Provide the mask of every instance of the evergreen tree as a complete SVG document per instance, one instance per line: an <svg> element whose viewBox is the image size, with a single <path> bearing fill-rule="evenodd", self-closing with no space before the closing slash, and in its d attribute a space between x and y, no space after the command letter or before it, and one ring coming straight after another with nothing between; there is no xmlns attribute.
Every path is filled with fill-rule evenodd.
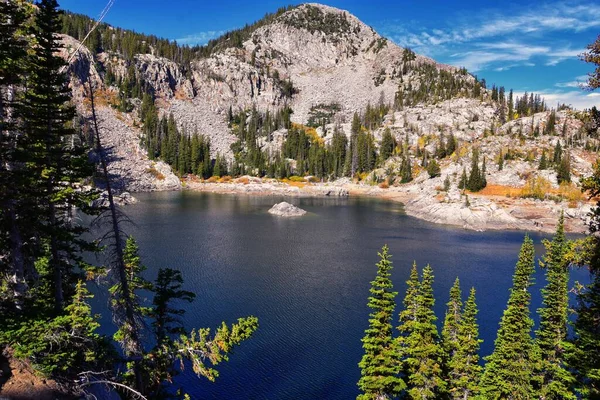
<svg viewBox="0 0 600 400"><path fill-rule="evenodd" d="M350 176L354 177L359 167L359 159L358 138L361 131L361 123L359 115L355 111L353 118L351 126L350 150L351 156Z"/></svg>
<svg viewBox="0 0 600 400"><path fill-rule="evenodd" d="M151 283L144 279L141 275L146 268L141 262L138 245L132 236L127 238L123 253L123 259L126 271L126 285L120 281L112 286L109 290L112 297L111 302L111 306L115 311L115 316L117 317L119 328L114 335L114 339L121 344L127 356L137 356L141 355L143 350L140 335L143 325L142 318L150 314L150 308L143 306L140 291L153 289ZM134 314L133 318L129 318L126 313L128 308L132 308Z"/></svg>
<svg viewBox="0 0 600 400"><path fill-rule="evenodd" d="M538 170L546 170L548 167L548 163L545 150L543 150L542 153L538 167Z"/></svg>
<svg viewBox="0 0 600 400"><path fill-rule="evenodd" d="M471 165L471 169L469 177L465 187L469 190L473 192L477 192L483 189L487 184L485 176L485 158L484 160L482 169L480 171L479 164L479 149L473 149L472 161Z"/></svg>
<svg viewBox="0 0 600 400"><path fill-rule="evenodd" d="M526 236L520 252L513 279L513 284L507 306L500 323L493 353L486 358L486 363L480 386L482 396L487 399L501 399L505 398L524 399L533 398L535 394L532 383L533 367L535 360L532 346L531 331L533 324L529 308L531 296L528 289L533 283L532 275L535 269L534 262L535 252L532 239Z"/></svg>
<svg viewBox="0 0 600 400"><path fill-rule="evenodd" d="M401 183L407 183L413 180L412 173L412 167L410 157L411 156L407 155L403 157L400 171Z"/></svg>
<svg viewBox="0 0 600 400"><path fill-rule="evenodd" d="M539 396L544 399L576 399L570 388L574 381L572 376L565 364L565 359L564 355L566 346L567 328L569 306L568 289L569 274L568 269L568 262L565 262L566 240L564 233L564 215L561 213L557 229L552 241L545 241L546 254L541 265L545 270L547 285L542 291L543 299L543 307L538 309L540 320L539 328L536 332L535 348L540 360L535 370Z"/></svg>
<svg viewBox="0 0 600 400"><path fill-rule="evenodd" d="M446 147L446 153L449 157L450 156L456 151L457 145L456 139L453 133L450 133L450 134L447 140Z"/></svg>
<svg viewBox="0 0 600 400"><path fill-rule="evenodd" d="M600 240L596 233L600 231L600 200L592 211L589 227L590 234L587 239L587 246L590 251L583 251L583 259L579 262L583 266L588 266L590 273L590 284L578 287L577 300L575 311L577 317L574 323L574 333L573 348L569 355L569 363L574 370L577 381L577 390L582 398L595 399L600 399L600 324L597 323L600 319ZM600 163L595 162L593 175L582 181L582 191L588 192L590 197L596 197L600 195Z"/></svg>
<svg viewBox="0 0 600 400"><path fill-rule="evenodd" d="M557 175L557 180L559 184L564 182L571 183L570 164L570 157L568 151L567 154L561 157L556 169Z"/></svg>
<svg viewBox="0 0 600 400"><path fill-rule="evenodd" d="M383 133L381 142L380 147L380 162L382 163L386 161L393 153L396 146L396 141L392 134L390 129L386 128Z"/></svg>
<svg viewBox="0 0 600 400"><path fill-rule="evenodd" d="M557 140L554 151L553 156L553 164L556 166L560 165L562 158L563 154L562 147L560 141L561 140Z"/></svg>
<svg viewBox="0 0 600 400"><path fill-rule="evenodd" d="M482 341L479 337L479 331L476 318L478 311L475 298L475 289L472 287L460 319L456 341L457 345L448 364L448 392L453 399L466 399L479 395L479 384L482 368L479 364L479 348Z"/></svg>
<svg viewBox="0 0 600 400"><path fill-rule="evenodd" d="M21 116L26 119L25 138L31 175L34 180L31 186L32 196L37 198L42 212L34 225L43 239L49 243L49 263L54 275L54 299L56 311L60 312L64 307L66 298L72 295L76 281L75 268L82 265L81 252L95 249L91 244L83 240L81 236L87 229L77 224L72 215L74 209L90 212L89 205L94 193L80 184L92 174L93 167L88 161L86 150L72 127L76 109L68 104L71 97L65 73L65 62L58 54L61 45L57 33L61 31L60 14L56 0L42 0L38 5L32 35L35 45L26 69L28 79Z"/></svg>
<svg viewBox="0 0 600 400"><path fill-rule="evenodd" d="M442 356L443 352L439 343L439 336L435 322L436 317L433 311L434 299L432 286L433 282L433 276L432 269L428 266L424 268L421 283L418 282L418 273L415 281L416 267L414 265L405 300L405 310L400 315L401 323L399 327L401 335L398 339L398 344L404 372L407 378L407 392L409 397L413 399L437 399L445 393L445 383L442 377Z"/></svg>
<svg viewBox="0 0 600 400"><path fill-rule="evenodd" d="M466 168L463 168L463 171L461 177L459 181L458 188L461 189L466 189L467 187L468 179L466 171Z"/></svg>
<svg viewBox="0 0 600 400"><path fill-rule="evenodd" d="M399 365L392 336L392 322L395 306L395 299L397 292L393 291L393 285L390 278L392 268L391 255L388 254L388 247L384 246L379 254L380 260L377 265L378 269L376 278L372 283L368 305L372 310L369 321L369 327L365 332L365 336L362 340L365 353L359 365L361 369L361 376L358 385L362 392L357 399L381 399L395 397L407 386L399 376Z"/></svg>
<svg viewBox="0 0 600 400"><path fill-rule="evenodd" d="M430 178L434 178L440 176L441 174L441 170L439 165L435 159L434 159L428 164L427 169L427 171L429 175Z"/></svg>
<svg viewBox="0 0 600 400"><path fill-rule="evenodd" d="M461 322L462 304L462 294L458 277L457 277L450 291L450 299L448 303L442 333L442 347L447 358L446 363L454 357L455 352L458 347L458 330Z"/></svg>

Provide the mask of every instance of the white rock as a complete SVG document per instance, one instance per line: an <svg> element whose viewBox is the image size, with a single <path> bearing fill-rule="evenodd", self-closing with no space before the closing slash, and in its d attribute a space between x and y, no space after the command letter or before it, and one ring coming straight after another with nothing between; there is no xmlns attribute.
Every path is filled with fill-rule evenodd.
<svg viewBox="0 0 600 400"><path fill-rule="evenodd" d="M282 203L275 204L268 212L271 214L284 217L294 217L306 215L306 211L286 202L280 202Z"/></svg>

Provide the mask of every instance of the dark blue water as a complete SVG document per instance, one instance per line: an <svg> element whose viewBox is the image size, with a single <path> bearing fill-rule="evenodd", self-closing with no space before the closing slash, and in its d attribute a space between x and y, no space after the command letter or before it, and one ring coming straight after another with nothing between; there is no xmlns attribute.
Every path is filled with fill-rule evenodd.
<svg viewBox="0 0 600 400"><path fill-rule="evenodd" d="M474 232L427 223L405 215L400 204L362 198L340 199L287 199L311 213L299 219L285 219L272 216L266 212L279 198L268 198L183 192L139 194L140 203L126 208L128 215L138 226L127 229L138 241L149 278L153 279L159 267L168 267L182 270L186 288L197 293L196 302L186 306L185 327L216 327L223 321L231 323L241 316L256 315L260 326L254 337L236 349L229 362L219 365L220 376L215 383L196 378L188 368L177 380L196 399L353 399L358 393L356 383L360 374L357 364L362 356L361 339L368 323L367 299L370 283L376 275L377 250L388 243L394 262L393 280L401 304L410 268L415 259L420 268L429 263L435 272L436 314L443 321L448 292L456 277L460 278L465 298L471 285L477 289L483 357L492 351L497 327L508 297L514 265L524 236L524 232ZM539 290L543 285L543 272L538 271L533 292L533 311L541 304ZM542 257L541 235L532 233L538 252L538 257ZM587 272L574 270L574 278L586 282Z"/></svg>

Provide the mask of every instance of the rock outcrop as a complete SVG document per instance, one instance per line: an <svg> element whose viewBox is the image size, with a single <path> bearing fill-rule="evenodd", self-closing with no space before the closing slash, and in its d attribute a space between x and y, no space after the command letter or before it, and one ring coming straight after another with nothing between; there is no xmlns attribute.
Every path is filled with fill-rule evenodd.
<svg viewBox="0 0 600 400"><path fill-rule="evenodd" d="M112 105L118 94L118 88L106 84L101 66L109 68L118 79L125 78L132 69L154 95L161 115L173 114L178 124L189 134L197 132L210 138L212 156L223 155L230 162L234 156L230 146L239 139L233 133L227 113L252 109L273 112L285 106L292 107L292 122L306 124L314 108L335 104L334 120L350 138L350 120L354 112L362 112L368 104L393 103L397 93L410 86L414 89L427 79L424 69L431 74L449 72L458 84L473 85L475 78L461 70L413 53L389 41L346 11L318 4L304 4L293 8L257 28L236 46L226 43L211 54L195 59L186 66L152 54L137 54L129 63L116 53L93 54L84 46L70 64L71 84L80 115L89 118L84 84L91 82L102 96L98 104L102 138L114 157L110 167L121 191L179 190L182 185L166 163L150 161L140 144L143 138L139 116L140 99L130 99L135 109L129 113L118 112ZM540 176L549 181L553 189L559 188L554 170L537 171L536 163L544 149L549 155L559 136L534 134L534 127L543 130L549 116L547 111L505 123L506 112L491 97L491 91L481 88L481 97L469 98L458 95L450 100L430 99L412 103L388 114L382 126L372 131L377 144L387 128L399 143L434 155L442 140L452 135L460 141L460 148L441 162L441 176L430 180L420 167L415 170L415 180L405 190L422 195L422 211L443 219L442 213L447 212L464 219L466 225L475 217L463 209L451 210L448 205L465 203L464 197L441 193L437 190L448 176L454 191L462 170L469 169L471 152L475 144L486 161L488 184L519 188L533 176ZM207 190L243 193L280 193L288 195L348 196L348 191L340 185L306 185L302 189L273 182L254 183L250 185L199 183ZM556 124L566 139L580 134L584 125L570 110L556 112ZM593 159L582 149L570 149L574 183L591 171ZM288 134L287 129L280 129L256 140L266 155L278 153ZM374 171L371 178L384 179L398 172L399 159L392 159L381 169ZM316 130L326 144L332 140L335 124L328 124ZM502 170L497 167L498 156L514 149L520 156L507 159ZM64 57L80 44L72 38L64 36ZM510 220L501 210L489 209L496 218ZM442 195L444 207L427 203ZM286 84L292 85L294 90L284 90Z"/></svg>
<svg viewBox="0 0 600 400"><path fill-rule="evenodd" d="M274 205L268 212L274 215L284 217L297 217L305 215L307 213L306 211L286 202L282 202Z"/></svg>

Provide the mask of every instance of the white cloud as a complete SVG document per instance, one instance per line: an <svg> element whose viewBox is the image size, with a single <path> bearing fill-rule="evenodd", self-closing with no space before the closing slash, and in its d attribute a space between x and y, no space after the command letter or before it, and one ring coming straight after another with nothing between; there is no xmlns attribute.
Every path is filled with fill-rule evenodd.
<svg viewBox="0 0 600 400"><path fill-rule="evenodd" d="M547 56L549 59L546 64L546 65L550 66L554 66L563 61L570 59L577 59L579 55L583 53L586 49L559 49L561 50L556 50L548 53Z"/></svg>
<svg viewBox="0 0 600 400"><path fill-rule="evenodd" d="M419 34L425 37L433 44L432 40L440 44L454 42L468 42L493 37L515 34L521 35L525 33L548 31L581 31L593 28L600 27L600 4L588 4L584 6L574 6L565 2L559 2L549 6L545 6L538 9L525 11L520 14L512 15L493 13L484 14L482 18L478 18L478 23L469 23L461 27L445 31L438 28L433 30L429 33L423 31Z"/></svg>
<svg viewBox="0 0 600 400"><path fill-rule="evenodd" d="M593 4L563 0L554 3L530 8L523 11L512 12L507 8L501 11L478 11L477 18L471 17L448 28L422 29L415 31L413 27L418 25L413 23L405 25L399 21L386 23L381 28L382 33L403 47L410 47L420 53L425 53L436 58L443 58L454 52L452 64L466 67L473 72L488 68L501 71L534 63L533 57L542 65L553 66L570 59L576 59L585 49L574 49L568 41L568 32L577 32L600 27L600 4ZM564 32L559 40L549 41L550 34Z"/></svg>
<svg viewBox="0 0 600 400"><path fill-rule="evenodd" d="M529 45L513 42L500 42L496 43L480 43L475 46L481 50L470 51L461 53L456 53L450 56L456 60L451 63L467 68L470 71L475 72L485 68L492 64L503 64L494 69L498 71L502 71L519 66L531 66L536 65L529 60L536 56L547 55L551 50L548 46L541 46Z"/></svg>
<svg viewBox="0 0 600 400"><path fill-rule="evenodd" d="M202 45L206 44L209 40L214 39L224 34L226 31L206 31L200 32L194 34L188 35L182 38L176 39L177 43L184 45L194 46L197 45Z"/></svg>
<svg viewBox="0 0 600 400"><path fill-rule="evenodd" d="M588 79L588 75L583 75L575 77L573 81L556 83L555 86L561 88L579 88L583 85L585 84Z"/></svg>

